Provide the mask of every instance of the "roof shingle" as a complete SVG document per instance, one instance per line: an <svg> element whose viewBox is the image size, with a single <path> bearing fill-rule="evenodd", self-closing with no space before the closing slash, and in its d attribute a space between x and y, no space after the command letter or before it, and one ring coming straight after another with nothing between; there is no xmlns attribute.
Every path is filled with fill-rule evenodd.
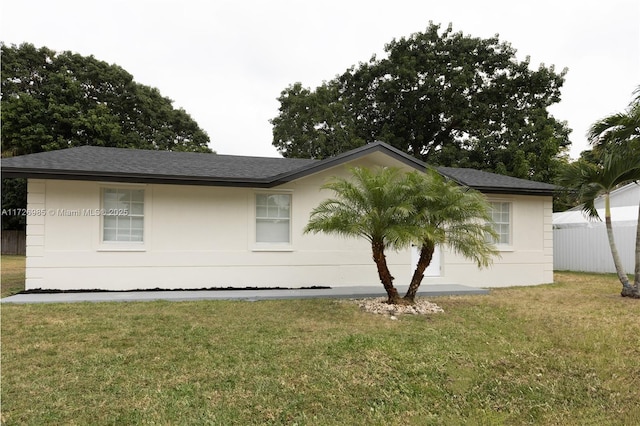
<svg viewBox="0 0 640 426"><path fill-rule="evenodd" d="M361 157L376 152L382 152L418 170L424 170L426 165L405 153L381 142L375 142L334 157L323 160L237 156L202 153L174 152L85 146L2 159L2 173L4 177L23 177L47 179L86 180L99 180L121 182L157 183L194 185L272 187ZM470 169L439 167L439 172L459 183L487 193L497 193L551 195L556 188L552 185Z"/></svg>
<svg viewBox="0 0 640 426"><path fill-rule="evenodd" d="M514 189L528 192L553 193L557 187L550 184L523 179L467 168L438 167L437 169L441 174L454 180L464 185L472 187L482 192L503 193L513 193Z"/></svg>
<svg viewBox="0 0 640 426"><path fill-rule="evenodd" d="M10 176L50 177L58 176L77 179L83 176L88 178L107 177L118 177L143 178L157 180L197 181L216 182L257 182L284 173L290 172L316 162L316 160L235 156L204 153L176 152L84 146L73 148L2 159L3 174Z"/></svg>

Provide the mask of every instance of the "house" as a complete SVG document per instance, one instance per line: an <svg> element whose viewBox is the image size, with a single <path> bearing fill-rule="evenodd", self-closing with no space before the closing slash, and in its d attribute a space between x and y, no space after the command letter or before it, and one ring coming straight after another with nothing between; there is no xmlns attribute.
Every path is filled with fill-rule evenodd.
<svg viewBox="0 0 640 426"><path fill-rule="evenodd" d="M589 272L608 273L616 273L604 221L604 196L595 199L595 206L602 220L590 219L582 212L582 205L565 211L553 214L554 257L554 269ZM633 273L635 265L635 253L636 237L640 200L640 184L630 183L611 192L610 197L611 215L615 241L624 270L629 274Z"/></svg>
<svg viewBox="0 0 640 426"><path fill-rule="evenodd" d="M332 194L319 189L332 176L348 176L350 166L391 166L411 170L425 170L425 164L385 143L373 143L326 160L266 158L95 147L87 146L2 159L3 177L28 177L26 289L104 289L108 290L237 287L380 286L368 242L321 234L303 234L312 209ZM479 270L476 264L442 248L422 285L443 283L490 287L552 283L553 263L551 219L553 186L474 170L440 167L442 175L485 193L494 206L494 217L501 234L501 256L489 269ZM412 249L387 253L388 263L398 285L408 284L412 273Z"/></svg>

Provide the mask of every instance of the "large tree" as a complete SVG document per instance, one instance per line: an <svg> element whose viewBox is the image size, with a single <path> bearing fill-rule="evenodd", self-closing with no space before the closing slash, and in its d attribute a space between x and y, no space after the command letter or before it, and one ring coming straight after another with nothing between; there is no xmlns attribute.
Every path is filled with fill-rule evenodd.
<svg viewBox="0 0 640 426"><path fill-rule="evenodd" d="M210 152L208 136L183 109L175 109L170 99L162 96L158 90L135 82L130 74L119 66L70 52L57 52L45 47L37 48L31 44L7 46L1 42L1 151L3 157L27 154L85 145L181 151ZM2 205L5 209L26 207L26 182L21 179L2 179ZM5 216L2 222L2 229L24 229L26 218Z"/></svg>
<svg viewBox="0 0 640 426"><path fill-rule="evenodd" d="M429 265L436 245L445 245L464 256L476 260L479 266L487 266L497 253L493 245L487 240L487 236L495 236L488 212L489 207L482 194L446 180L432 169L425 174L416 172L405 173L393 168L383 168L375 170L364 168L353 168L351 178L337 178L325 184L322 188L332 190L335 196L322 202L312 212L305 232L321 232L365 239L369 241L380 280L388 296L387 302L393 304L413 304L425 270ZM412 242L420 247L420 257L405 296L401 298L393 282L394 278L386 262L385 250L407 248Z"/></svg>
<svg viewBox="0 0 640 426"><path fill-rule="evenodd" d="M285 149L281 146L276 145L285 157L324 159L358 147L365 144L365 140L354 134L356 122L348 110L348 105L339 101L339 88L336 82L324 83L314 91L302 87L301 83L296 83L283 92L279 98L281 115L272 120L274 141L295 141L295 143L287 143Z"/></svg>
<svg viewBox="0 0 640 426"><path fill-rule="evenodd" d="M516 50L496 36L488 39L473 37L431 23L424 32L390 42L385 48L386 55L352 67L342 74L312 90L303 88L298 82L281 92L279 115L272 120L274 137L273 144L284 156L320 158L348 150L353 144L381 140L434 165L469 167L542 181L551 181L557 170L557 157L569 144L567 127L549 114L548 107L560 101L560 91L566 71L556 72L553 66L540 65L537 70L531 70L528 58L523 61L516 60Z"/></svg>
<svg viewBox="0 0 640 426"><path fill-rule="evenodd" d="M2 44L2 79L1 83L2 99L2 155L18 155L85 145L181 151L212 152L208 146L209 137L183 109L174 109L170 99L162 96L158 90L135 82L130 74L117 65L112 65L90 56L83 56L70 52L56 52L45 47L37 48L31 44L23 44L19 46Z"/></svg>

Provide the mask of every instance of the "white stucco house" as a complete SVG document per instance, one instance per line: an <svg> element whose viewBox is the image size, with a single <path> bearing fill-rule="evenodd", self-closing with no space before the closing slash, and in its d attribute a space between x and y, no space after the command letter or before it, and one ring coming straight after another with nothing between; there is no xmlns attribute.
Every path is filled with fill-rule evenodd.
<svg viewBox="0 0 640 426"><path fill-rule="evenodd" d="M114 290L237 287L381 286L367 241L302 233L313 207L332 194L319 187L333 176L348 176L349 166L388 166L425 171L424 163L383 143L373 143L326 160L267 158L93 147L87 146L2 159L2 177L28 177L26 289L61 290L95 289ZM499 247L502 255L490 268L479 270L474 263L442 248L425 276L424 284L461 284L479 287L491 287L538 284L553 282L552 197L554 186L470 169L438 168L440 174L484 193L494 205L494 218L501 235ZM413 250L388 253L388 262L397 285L408 285L412 272Z"/></svg>

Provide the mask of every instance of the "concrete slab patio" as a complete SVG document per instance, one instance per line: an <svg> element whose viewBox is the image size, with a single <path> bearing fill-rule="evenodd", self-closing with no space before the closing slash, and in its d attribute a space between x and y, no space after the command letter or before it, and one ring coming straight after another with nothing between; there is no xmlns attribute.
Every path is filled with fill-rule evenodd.
<svg viewBox="0 0 640 426"><path fill-rule="evenodd" d="M18 294L0 299L0 303L28 304L33 303L61 303L84 302L132 302L164 300L169 301L226 300L237 300L252 301L284 299L321 298L355 298L384 297L385 293L382 287L342 287L332 288L302 289L212 290L147 291L66 293L42 293ZM427 285L418 292L418 296L426 298L440 296L473 294L477 295L488 294L489 290L454 284L442 285ZM406 287L398 286L398 290L402 294L406 291Z"/></svg>

